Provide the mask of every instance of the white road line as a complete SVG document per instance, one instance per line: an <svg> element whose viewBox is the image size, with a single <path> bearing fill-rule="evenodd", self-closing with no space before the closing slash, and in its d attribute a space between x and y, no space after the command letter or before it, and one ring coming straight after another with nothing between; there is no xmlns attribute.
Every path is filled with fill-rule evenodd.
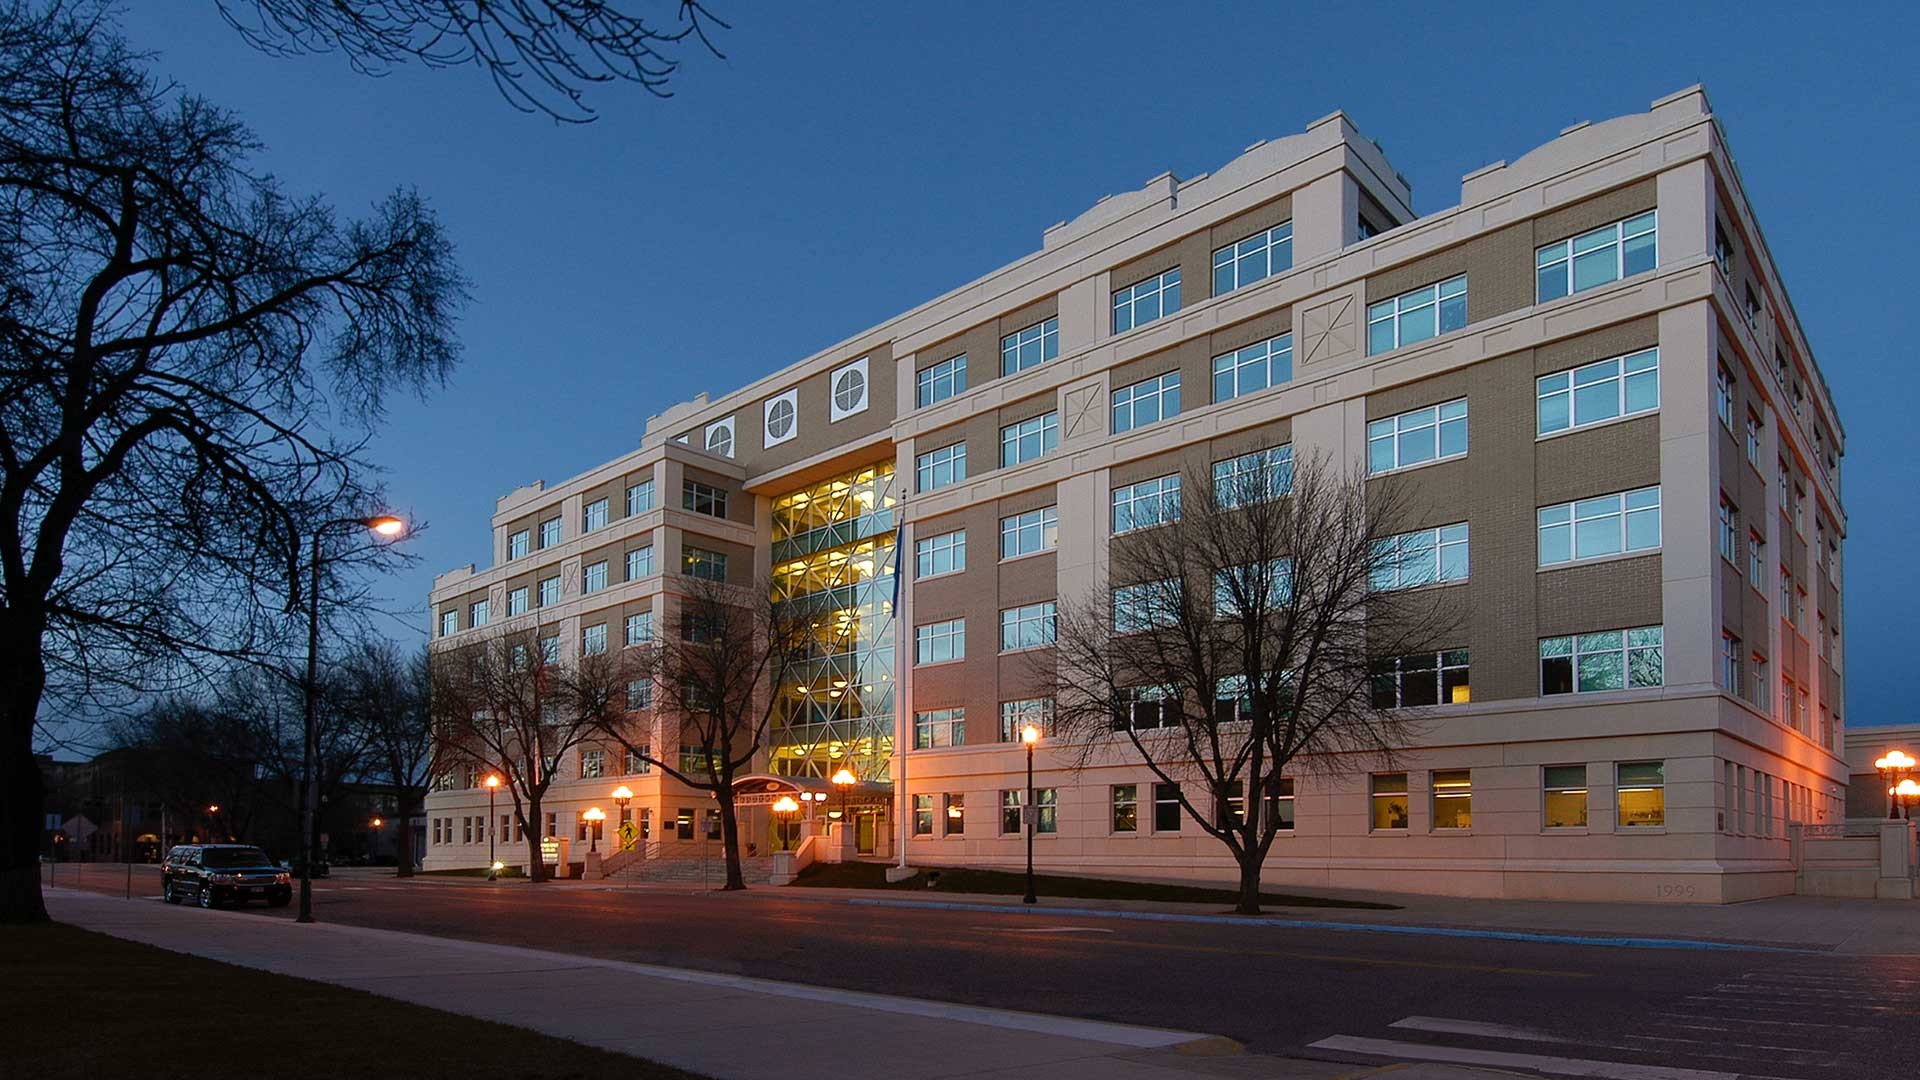
<svg viewBox="0 0 1920 1080"><path fill-rule="evenodd" d="M1059 927L1015 928L987 927L983 926L973 928L980 930L990 930L996 933L1047 934L1113 934L1113 930L1106 928L1078 927Z"/></svg>
<svg viewBox="0 0 1920 1080"><path fill-rule="evenodd" d="M1492 1023L1420 1016L1410 1016L1394 1022L1389 1027L1449 1034L1455 1034L1520 1041L1551 1043L1566 1043L1570 1041L1566 1037L1538 1029L1524 1028Z"/></svg>
<svg viewBox="0 0 1920 1080"><path fill-rule="evenodd" d="M1311 1044L1311 1049L1334 1050L1385 1058L1420 1060L1532 1070L1553 1075L1600 1078L1604 1080L1742 1080L1739 1073L1623 1063L1452 1047L1347 1036L1334 1036Z"/></svg>
<svg viewBox="0 0 1920 1080"><path fill-rule="evenodd" d="M1770 1025L1783 1026L1824 1028L1860 1032L1869 1032L1879 1030L1872 1027L1856 1025L1784 1020L1768 1017L1764 1022ZM1747 1016L1732 1016L1720 1014L1684 1013L1672 1013L1668 1015L1684 1017L1691 1019L1722 1020L1750 1026L1754 1018ZM1745 1030L1745 1026L1741 1028L1713 1028L1713 1030Z"/></svg>
<svg viewBox="0 0 1920 1080"><path fill-rule="evenodd" d="M1725 1040L1715 1039L1710 1040L1678 1037L1667 1037L1632 1034L1622 1036L1628 1040L1651 1041L1666 1043L1683 1043L1720 1049L1728 1049L1728 1044ZM1798 1057L1805 1057L1814 1052L1802 1047L1789 1047L1743 1042L1736 1045L1742 1050L1775 1051ZM1710 1056L1726 1057L1736 1060L1745 1059L1745 1054L1734 1055L1714 1054Z"/></svg>

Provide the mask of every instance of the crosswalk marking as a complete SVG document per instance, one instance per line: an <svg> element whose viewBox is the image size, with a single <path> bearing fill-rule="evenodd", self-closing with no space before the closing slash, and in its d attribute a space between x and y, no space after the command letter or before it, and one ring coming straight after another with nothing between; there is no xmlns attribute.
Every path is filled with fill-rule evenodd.
<svg viewBox="0 0 1920 1080"><path fill-rule="evenodd" d="M1457 1034L1520 1041L1559 1043L1566 1042L1562 1037L1542 1030L1516 1027L1501 1024L1420 1016L1411 1016L1392 1023L1389 1027L1450 1034Z"/></svg>
<svg viewBox="0 0 1920 1080"><path fill-rule="evenodd" d="M1523 1069L1561 1076L1600 1078L1604 1080L1742 1080L1740 1073L1537 1055L1347 1036L1333 1036L1311 1044L1310 1049L1334 1050L1380 1057Z"/></svg>

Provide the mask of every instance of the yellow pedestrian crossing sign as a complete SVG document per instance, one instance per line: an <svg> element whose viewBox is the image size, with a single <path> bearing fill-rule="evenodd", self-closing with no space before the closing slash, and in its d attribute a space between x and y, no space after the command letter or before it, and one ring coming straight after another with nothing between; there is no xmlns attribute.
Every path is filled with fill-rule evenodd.
<svg viewBox="0 0 1920 1080"><path fill-rule="evenodd" d="M629 820L622 823L619 829L622 850L632 850L637 842L638 830L636 825L633 821Z"/></svg>

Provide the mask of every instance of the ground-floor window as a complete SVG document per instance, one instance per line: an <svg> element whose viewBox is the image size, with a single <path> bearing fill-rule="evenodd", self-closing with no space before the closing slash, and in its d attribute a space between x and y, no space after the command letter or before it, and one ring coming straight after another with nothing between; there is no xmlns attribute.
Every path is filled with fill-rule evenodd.
<svg viewBox="0 0 1920 1080"><path fill-rule="evenodd" d="M1154 817L1153 826L1155 832L1176 832L1180 831L1182 812L1178 785L1171 783L1155 783L1154 788Z"/></svg>
<svg viewBox="0 0 1920 1080"><path fill-rule="evenodd" d="M544 837L558 837L558 830L557 826L558 816L557 812L550 811L545 813L545 828Z"/></svg>
<svg viewBox="0 0 1920 1080"><path fill-rule="evenodd" d="M1472 787L1470 770L1435 771L1431 775L1432 829L1466 829L1471 827L1471 799Z"/></svg>
<svg viewBox="0 0 1920 1080"><path fill-rule="evenodd" d="M651 839L652 829L652 808L642 808L640 812L640 836L643 841Z"/></svg>
<svg viewBox="0 0 1920 1080"><path fill-rule="evenodd" d="M689 808L681 808L676 811L675 827L676 839L683 840L690 840L694 838L694 819L693 810Z"/></svg>
<svg viewBox="0 0 1920 1080"><path fill-rule="evenodd" d="M1281 778L1273 783L1273 790L1267 797L1267 813L1278 831L1292 831L1295 827L1295 781L1291 778Z"/></svg>
<svg viewBox="0 0 1920 1080"><path fill-rule="evenodd" d="M1665 826L1664 761L1622 762L1617 764L1616 806L1618 824L1624 827L1658 827Z"/></svg>
<svg viewBox="0 0 1920 1080"><path fill-rule="evenodd" d="M1117 833L1137 833L1137 785L1114 785L1111 790L1111 831Z"/></svg>
<svg viewBox="0 0 1920 1080"><path fill-rule="evenodd" d="M1244 785L1242 781L1234 780L1223 784L1218 788L1215 811L1217 824L1222 828L1228 828L1242 823L1245 818L1245 808Z"/></svg>
<svg viewBox="0 0 1920 1080"><path fill-rule="evenodd" d="M1017 834L1023 831L1022 811L1023 801L1023 793L1019 790L1001 790L1001 833L1006 834Z"/></svg>
<svg viewBox="0 0 1920 1080"><path fill-rule="evenodd" d="M1058 813L1057 788L1043 788L1036 791L1036 802L1038 810L1036 829L1037 833L1048 834L1057 833Z"/></svg>
<svg viewBox="0 0 1920 1080"><path fill-rule="evenodd" d="M1585 765L1546 766L1543 772L1543 823L1545 828L1586 828L1588 808L1587 770Z"/></svg>
<svg viewBox="0 0 1920 1080"><path fill-rule="evenodd" d="M913 798L914 813L913 818L913 833L917 836L932 836L934 829L934 799L932 794L915 794Z"/></svg>
<svg viewBox="0 0 1920 1080"><path fill-rule="evenodd" d="M946 793L944 797L945 807L945 819L944 834L950 836L963 834L965 823L965 797L963 793Z"/></svg>
<svg viewBox="0 0 1920 1080"><path fill-rule="evenodd" d="M722 840L722 819L721 812L717 809L708 809L705 813L705 839L712 841Z"/></svg>
<svg viewBox="0 0 1920 1080"><path fill-rule="evenodd" d="M1409 817L1407 773L1375 774L1371 778L1371 830L1403 830L1408 827Z"/></svg>

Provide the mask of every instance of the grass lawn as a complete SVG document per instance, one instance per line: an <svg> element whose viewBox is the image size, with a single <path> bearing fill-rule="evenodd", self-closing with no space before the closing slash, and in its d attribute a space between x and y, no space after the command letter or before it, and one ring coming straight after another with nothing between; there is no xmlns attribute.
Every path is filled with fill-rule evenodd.
<svg viewBox="0 0 1920 1080"><path fill-rule="evenodd" d="M55 923L31 926L0 926L0 1011L11 1033L0 1047L0 1075L46 1079L112 1077L270 1077L276 1080L353 1077L410 1077L479 1080L532 1077L604 1078L624 1080L699 1080L694 1074L503 1025L377 997L372 994L178 954Z"/></svg>
<svg viewBox="0 0 1920 1080"><path fill-rule="evenodd" d="M804 870L794 883L799 886L880 889L906 891L1024 896L1026 879L1023 873L975 869L925 870L901 882L887 882L885 865L860 862L839 864L817 863ZM1036 892L1044 898L1105 899L1232 904L1237 902L1237 892L1220 888L1045 875L1036 875ZM1397 905L1289 894L1262 893L1262 905L1289 907L1319 907L1397 910Z"/></svg>

